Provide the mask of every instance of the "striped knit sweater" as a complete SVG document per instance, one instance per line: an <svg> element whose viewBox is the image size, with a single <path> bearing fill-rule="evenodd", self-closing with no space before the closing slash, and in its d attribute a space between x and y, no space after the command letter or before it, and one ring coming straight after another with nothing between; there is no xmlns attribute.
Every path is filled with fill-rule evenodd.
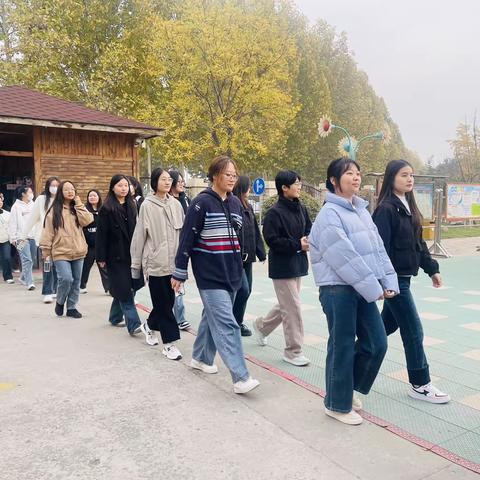
<svg viewBox="0 0 480 480"><path fill-rule="evenodd" d="M191 257L193 272L199 289L203 290L220 289L234 292L240 288L243 269L239 239L242 226L242 207L239 199L230 193L224 201L211 188L207 188L194 199L188 209L180 237L180 242L175 261L176 267L173 278L183 281L188 278L188 262Z"/></svg>

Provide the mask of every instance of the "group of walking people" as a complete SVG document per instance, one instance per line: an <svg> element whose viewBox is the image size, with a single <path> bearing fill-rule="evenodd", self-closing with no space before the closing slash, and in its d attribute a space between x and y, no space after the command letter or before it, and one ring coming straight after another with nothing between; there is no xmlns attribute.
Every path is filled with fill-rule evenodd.
<svg viewBox="0 0 480 480"><path fill-rule="evenodd" d="M82 314L76 308L80 291L85 290L90 269L96 260L100 271L104 290L113 297L109 315L110 325L118 327L125 326L130 335L144 334L147 345L155 346L162 342L162 353L171 361L183 358L178 346L180 330L188 328L183 300L190 262L203 307L190 366L207 374L219 371L214 361L217 352L231 374L234 393L245 394L260 384L250 375L244 357L242 338L253 334L243 320L252 288L252 265L256 260L265 261L267 256L259 226L248 200L250 180L238 174L235 162L226 155L213 159L208 171L209 186L192 200L186 197L183 178L179 172L156 168L150 178L151 194L144 198L137 180L121 174L113 175L104 203L97 189L88 193L87 206L83 205L72 182L52 178L47 181L44 194L38 197L38 213L34 217L31 189L19 190L16 202L6 223L0 206L0 252L4 252L5 234L4 225L8 224L8 241L17 246L22 262L22 280L29 288L34 285L30 266L36 241L49 268L44 268L44 296L56 296L55 313L69 317L80 318ZM431 384L428 365L423 346L423 330L410 289L411 278L421 268L430 276L435 287L442 286L438 263L432 259L422 238L421 216L413 194L414 175L411 165L403 160L389 161L373 219L367 208L367 203L358 196L361 184L360 166L353 160L340 158L328 166L326 185L328 190L325 202L313 224L305 207L299 199L302 185L300 175L290 170L280 171L274 179L279 199L266 213L263 226L263 237L268 248L268 273L273 282L278 302L268 313L255 319L252 326L257 344L265 346L271 333L282 324L285 341L283 360L296 367L306 367L310 362L303 351L304 332L300 297L302 277L308 275L309 253L320 302L327 319L329 334L327 350L325 414L347 424L361 424L362 401L353 393L369 394L387 350L387 336L399 329L404 347L410 384L408 396L433 403L447 403L451 398ZM153 306L147 320L142 323L135 305L135 292L147 282ZM377 300L383 300L383 312L378 311ZM10 281L9 271L4 269L4 279ZM33 234L33 225L44 224Z"/></svg>

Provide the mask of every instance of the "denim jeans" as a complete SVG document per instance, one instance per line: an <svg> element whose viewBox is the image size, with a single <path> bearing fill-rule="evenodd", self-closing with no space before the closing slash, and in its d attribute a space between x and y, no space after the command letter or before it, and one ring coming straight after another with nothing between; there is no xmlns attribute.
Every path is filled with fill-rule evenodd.
<svg viewBox="0 0 480 480"><path fill-rule="evenodd" d="M56 269L54 263L52 263L50 271L48 272L43 271L42 295L51 295L56 294L58 281Z"/></svg>
<svg viewBox="0 0 480 480"><path fill-rule="evenodd" d="M173 310L174 314L177 324L178 325L186 321L185 318L185 308L183 299L184 295L177 295L175 298Z"/></svg>
<svg viewBox="0 0 480 480"><path fill-rule="evenodd" d="M137 309L134 302L133 292L131 298L125 301L121 301L116 298L113 299L110 310L109 317L109 321L112 325L116 325L122 321L125 318L126 325L129 333L133 333L141 324Z"/></svg>
<svg viewBox="0 0 480 480"><path fill-rule="evenodd" d="M423 345L423 328L410 289L411 277L398 277L400 290L400 294L390 299L385 299L382 314L387 336L394 332L399 328L404 348L409 378L410 383L414 385L427 385L430 381L429 368Z"/></svg>
<svg viewBox="0 0 480 480"><path fill-rule="evenodd" d="M192 353L193 358L208 365L213 365L217 349L228 370L229 369L233 382L248 380L249 374L245 361L239 326L236 321L232 311L235 294L226 290L215 289L211 290L199 290L204 309L202 315Z"/></svg>
<svg viewBox="0 0 480 480"><path fill-rule="evenodd" d="M244 263L243 266L242 282L240 288L237 292L234 303L233 308L233 313L238 324L242 325L244 320L244 316L248 300L251 294L252 288L252 263Z"/></svg>
<svg viewBox="0 0 480 480"><path fill-rule="evenodd" d="M27 239L27 244L20 250L17 249L20 257L22 270L20 279L28 286L34 283L33 278L33 266L36 261L36 257L37 247L34 239Z"/></svg>
<svg viewBox="0 0 480 480"><path fill-rule="evenodd" d="M11 251L11 247L9 241L0 243L0 255L3 278L5 281L13 278L12 274Z"/></svg>
<svg viewBox="0 0 480 480"><path fill-rule="evenodd" d="M326 389L325 406L330 410L346 413L351 412L352 406L353 389L368 395L379 370L387 349L387 337L380 313L375 302L368 303L350 286L344 285L320 286L320 301L328 323L329 334L326 363Z"/></svg>
<svg viewBox="0 0 480 480"><path fill-rule="evenodd" d="M67 310L75 309L78 302L79 296L80 282L83 263L83 258L71 261L63 260L55 260L54 262L57 273L58 281L56 302L60 305L67 304Z"/></svg>

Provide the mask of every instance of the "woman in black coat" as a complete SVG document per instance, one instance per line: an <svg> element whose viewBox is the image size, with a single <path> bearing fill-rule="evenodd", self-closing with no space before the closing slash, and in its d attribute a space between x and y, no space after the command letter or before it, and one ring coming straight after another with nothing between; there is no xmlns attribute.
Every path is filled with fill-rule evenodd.
<svg viewBox="0 0 480 480"><path fill-rule="evenodd" d="M95 253L96 235L98 224L98 214L102 204L102 200L99 190L93 189L87 193L87 200L85 205L88 211L92 213L94 217L94 221L89 225L83 228L84 233L88 248L87 255L84 260L80 286L80 293L87 293L86 287L91 269L95 261ZM109 294L109 286L106 268L102 268L98 266L103 287L106 294Z"/></svg>
<svg viewBox="0 0 480 480"><path fill-rule="evenodd" d="M96 245L96 259L101 268L107 268L108 275L110 282L110 293L113 298L109 318L110 323L115 326L124 326L122 321L125 317L128 332L133 335L140 332L140 319L134 301L134 291L139 289L143 284L143 274L140 280L133 280L131 276L131 268L130 245L137 219L137 209L133 199L130 194L130 186L127 176L120 174L112 176L107 197L99 212Z"/></svg>
<svg viewBox="0 0 480 480"><path fill-rule="evenodd" d="M251 206L248 202L248 196L250 192L250 179L246 176L240 176L234 189L233 192L240 200L243 208L242 215L243 224L242 226L241 241L243 265L243 274L241 286L237 293L233 307L233 312L236 320L240 328L242 336L251 336L253 332L243 323L247 302L252 290L252 267L257 257L261 262L265 261L266 257L265 249L263 241L255 215Z"/></svg>

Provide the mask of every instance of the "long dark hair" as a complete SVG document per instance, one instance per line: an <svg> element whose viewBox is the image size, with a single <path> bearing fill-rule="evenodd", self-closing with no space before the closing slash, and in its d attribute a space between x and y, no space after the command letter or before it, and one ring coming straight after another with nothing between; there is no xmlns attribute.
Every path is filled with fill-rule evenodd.
<svg viewBox="0 0 480 480"><path fill-rule="evenodd" d="M240 175L235 185L233 190L233 194L239 198L245 209L249 209L249 205L248 200L245 195L248 191L250 187L250 178L244 175Z"/></svg>
<svg viewBox="0 0 480 480"><path fill-rule="evenodd" d="M140 183L136 177L132 176L127 176L127 178L130 184L134 187L135 195L135 199L138 197L144 198L143 189Z"/></svg>
<svg viewBox="0 0 480 480"><path fill-rule="evenodd" d="M102 205L102 198L100 192L96 189L92 189L88 191L86 199L85 205L87 209L88 210L93 213L95 210L92 205L89 201L88 198L90 194L90 193L95 192L97 195L99 199L96 211L100 210L100 209Z"/></svg>
<svg viewBox="0 0 480 480"><path fill-rule="evenodd" d="M49 213L52 212L52 219L53 227L55 231L64 226L63 214L64 202L65 198L63 194L63 187L66 183L70 183L72 185L76 193L77 190L73 182L68 180L64 180L66 181L62 181L58 187L57 193L49 210L47 212L45 219ZM75 203L72 199L69 204L69 209L71 214L75 216L76 223L77 227L81 227L80 226L77 215L74 207ZM45 227L45 221L44 224Z"/></svg>
<svg viewBox="0 0 480 480"><path fill-rule="evenodd" d="M130 187L129 177L123 174L117 174L112 176L110 183L108 192L104 202L102 208L114 214L122 215L122 207L115 194L113 188L118 183L123 179L125 179ZM129 191L125 199L125 200L129 214L131 214L134 219L137 214L137 208L134 200Z"/></svg>
<svg viewBox="0 0 480 480"><path fill-rule="evenodd" d="M394 184L397 173L403 168L408 166L413 169L412 165L406 160L401 159L399 160L393 160L388 163L385 171L382 186L378 197L377 206L381 204L386 199L395 195L394 190ZM414 227L417 229L421 228L422 220L422 215L416 203L413 191L409 192L406 192L405 196L409 206L412 217Z"/></svg>
<svg viewBox="0 0 480 480"><path fill-rule="evenodd" d="M47 211L49 207L50 201L52 195L49 190L50 186L53 181L57 181L60 185L60 181L61 182L59 178L55 176L54 176L47 178L45 185L44 191L41 193L46 196L45 197L45 201L44 210Z"/></svg>

